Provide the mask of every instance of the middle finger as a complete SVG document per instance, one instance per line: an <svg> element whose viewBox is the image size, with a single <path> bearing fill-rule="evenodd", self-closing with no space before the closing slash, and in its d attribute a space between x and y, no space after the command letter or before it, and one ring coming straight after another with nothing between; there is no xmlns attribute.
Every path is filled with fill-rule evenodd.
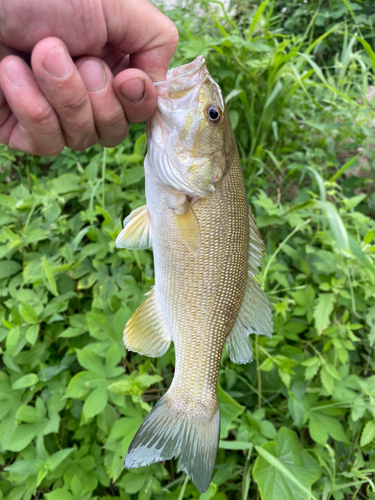
<svg viewBox="0 0 375 500"><path fill-rule="evenodd" d="M35 47L32 53L31 64L38 85L58 116L65 139L66 145L72 149L83 150L96 143L98 136L95 126L90 100L85 86L79 73L69 54L65 45L60 39L49 37L40 41Z"/></svg>

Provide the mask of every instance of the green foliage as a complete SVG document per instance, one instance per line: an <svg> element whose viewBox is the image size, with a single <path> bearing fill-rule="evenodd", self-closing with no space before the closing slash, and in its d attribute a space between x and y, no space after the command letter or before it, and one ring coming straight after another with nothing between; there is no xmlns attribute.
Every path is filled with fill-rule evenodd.
<svg viewBox="0 0 375 500"><path fill-rule="evenodd" d="M210 71L223 89L238 143L248 194L268 250L260 278L274 309L275 331L273 339L253 337L254 363L242 366L231 363L224 351L218 389L222 415L221 440L213 483L203 496L177 470L175 463L162 463L138 470L123 470L123 459L132 437L150 409L171 384L174 362L173 346L160 360L149 359L123 350L122 329L153 283L152 252L114 249L123 218L145 202L143 164L146 142L143 126L133 126L128 139L118 148L104 150L96 146L82 153L66 150L56 158L36 158L1 147L0 153L0 357L0 499L16 500L38 498L53 500L124 499L278 500L375 498L372 476L375 466L375 357L375 212L374 109L370 97L373 81L372 4L331 0L331 10L317 2L294 4L266 1L256 10L246 2L240 2L227 14L194 4L168 12L180 29L180 44L174 63L185 63L201 53L206 55Z"/></svg>

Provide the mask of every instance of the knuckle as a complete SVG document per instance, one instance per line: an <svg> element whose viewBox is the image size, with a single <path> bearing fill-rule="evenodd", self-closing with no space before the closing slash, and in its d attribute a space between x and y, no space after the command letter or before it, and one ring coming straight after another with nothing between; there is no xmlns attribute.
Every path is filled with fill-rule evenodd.
<svg viewBox="0 0 375 500"><path fill-rule="evenodd" d="M74 116L83 112L88 108L88 97L86 92L80 92L75 95L72 95L68 98L62 101L60 105L61 109L61 114L67 115L66 114Z"/></svg>
<svg viewBox="0 0 375 500"><path fill-rule="evenodd" d="M94 131L89 133L81 134L78 138L71 136L66 138L66 145L70 148L77 151L83 151L92 146L98 141L98 135Z"/></svg>
<svg viewBox="0 0 375 500"><path fill-rule="evenodd" d="M6 123L11 114L11 112L10 108L6 105L1 107L0 108L0 126L1 126L5 123Z"/></svg>
<svg viewBox="0 0 375 500"><path fill-rule="evenodd" d="M170 21L169 32L168 36L169 40L169 44L174 50L177 46L179 41L179 34L177 28L174 23Z"/></svg>
<svg viewBox="0 0 375 500"><path fill-rule="evenodd" d="M40 156L55 156L61 153L65 146L66 145L60 142L60 144L48 145L49 146L41 145L37 146L34 148L29 148L32 149L32 154Z"/></svg>
<svg viewBox="0 0 375 500"><path fill-rule="evenodd" d="M32 111L32 115L30 118L34 125L42 129L46 128L50 131L54 121L55 116L52 107L48 106L35 106Z"/></svg>
<svg viewBox="0 0 375 500"><path fill-rule="evenodd" d="M109 148L118 146L119 144L125 140L128 134L128 130L126 129L127 130L123 130L121 134L115 133L114 132L110 130L105 132L102 132L99 137L98 143L103 146L105 147L109 147Z"/></svg>

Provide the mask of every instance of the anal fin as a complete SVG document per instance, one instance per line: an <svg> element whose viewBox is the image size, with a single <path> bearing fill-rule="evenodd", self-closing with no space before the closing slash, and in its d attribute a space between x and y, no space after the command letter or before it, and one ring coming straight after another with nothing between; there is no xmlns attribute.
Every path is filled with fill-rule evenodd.
<svg viewBox="0 0 375 500"><path fill-rule="evenodd" d="M116 247L130 249L132 250L137 249L143 250L152 246L151 231L151 219L146 205L132 211L130 215L124 219L123 229L116 238Z"/></svg>
<svg viewBox="0 0 375 500"><path fill-rule="evenodd" d="M273 325L272 313L268 298L265 293L255 281L252 277L249 277L246 283L244 295L239 312L232 330L226 341L227 351L230 359L237 364L244 364L252 361L253 356L248 337L250 333L267 335L266 336L272 339Z"/></svg>
<svg viewBox="0 0 375 500"><path fill-rule="evenodd" d="M123 336L125 346L128 350L151 357L160 357L168 350L171 340L171 336L167 332L162 319L156 299L154 288L147 293L148 297L138 308L128 321L125 328Z"/></svg>

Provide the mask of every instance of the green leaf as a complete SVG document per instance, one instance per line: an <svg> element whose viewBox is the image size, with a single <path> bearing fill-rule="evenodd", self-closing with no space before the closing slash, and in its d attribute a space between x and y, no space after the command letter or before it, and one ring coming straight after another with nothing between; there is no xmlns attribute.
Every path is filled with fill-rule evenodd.
<svg viewBox="0 0 375 500"><path fill-rule="evenodd" d="M38 318L36 313L34 309L30 304L26 303L22 303L20 307L20 312L23 319L29 324L34 324L37 322Z"/></svg>
<svg viewBox="0 0 375 500"><path fill-rule="evenodd" d="M58 488L60 489L56 489L49 493L44 494L47 500L75 500L75 499L67 489L63 488Z"/></svg>
<svg viewBox="0 0 375 500"><path fill-rule="evenodd" d="M370 307L366 315L366 321L367 325L370 327L369 342L371 348L375 343L375 306L371 306L373 307Z"/></svg>
<svg viewBox="0 0 375 500"><path fill-rule="evenodd" d="M20 378L12 384L12 389L14 390L18 390L34 386L38 383L39 379L37 375L35 374L29 374Z"/></svg>
<svg viewBox="0 0 375 500"><path fill-rule="evenodd" d="M58 296L58 292L56 283L52 270L46 257L44 255L42 258L42 263L45 275L51 291L53 295Z"/></svg>
<svg viewBox="0 0 375 500"><path fill-rule="evenodd" d="M12 276L17 273L18 273L21 268L21 265L17 262L10 260L3 260L5 261L0 261L0 279L8 278L8 277Z"/></svg>
<svg viewBox="0 0 375 500"><path fill-rule="evenodd" d="M43 419L38 422L34 423L21 424L17 427L10 436L9 441L7 448L11 451L18 452L26 448L35 437L41 432L42 432L47 422Z"/></svg>
<svg viewBox="0 0 375 500"><path fill-rule="evenodd" d="M12 210L15 209L16 205L16 202L9 196L2 194L0 194L0 205Z"/></svg>
<svg viewBox="0 0 375 500"><path fill-rule="evenodd" d="M11 472L27 476L37 475L40 469L44 466L43 460L33 459L26 460L18 461L9 466L5 467L5 470Z"/></svg>
<svg viewBox="0 0 375 500"><path fill-rule="evenodd" d="M34 346L38 338L39 330L39 325L32 325L27 329L26 336L27 341L33 346Z"/></svg>
<svg viewBox="0 0 375 500"><path fill-rule="evenodd" d="M221 439L227 437L233 421L242 414L245 408L239 404L228 394L221 388L220 384L218 384L218 396L220 407L221 420L220 437Z"/></svg>
<svg viewBox="0 0 375 500"><path fill-rule="evenodd" d="M362 38L357 36L356 37L356 38L362 45L366 51L371 61L373 68L374 72L375 70L375 54L369 43ZM347 4L346 0L341 0L344 1L347 6Z"/></svg>
<svg viewBox="0 0 375 500"><path fill-rule="evenodd" d="M325 444L327 439L327 434L337 441L341 442L348 443L348 439L341 424L339 420L334 418L330 416L324 415L320 412L316 411L311 411L309 417L309 431L312 438L315 441L320 444Z"/></svg>
<svg viewBox="0 0 375 500"><path fill-rule="evenodd" d="M40 420L41 416L35 407L28 405L21 405L17 411L16 416L16 420L23 422L32 423L37 422Z"/></svg>
<svg viewBox="0 0 375 500"><path fill-rule="evenodd" d="M45 468L51 471L54 471L71 453L76 450L75 446L74 448L70 448L61 450L55 453L48 458L45 463Z"/></svg>
<svg viewBox="0 0 375 500"><path fill-rule="evenodd" d="M316 329L320 333L326 328L330 325L330 316L333 310L335 301L335 297L333 293L326 293L319 295L315 306L313 315L314 317Z"/></svg>
<svg viewBox="0 0 375 500"><path fill-rule="evenodd" d="M104 384L100 384L97 388L92 391L85 401L83 408L83 414L86 421L103 411L107 403L108 397L107 389Z"/></svg>
<svg viewBox="0 0 375 500"><path fill-rule="evenodd" d="M81 366L94 373L99 377L103 377L104 379L105 373L104 368L102 360L99 356L89 349L83 350L77 350L77 357L79 362Z"/></svg>
<svg viewBox="0 0 375 500"><path fill-rule="evenodd" d="M360 443L360 446L363 447L371 443L375 438L375 422L372 420L367 422L363 430Z"/></svg>
<svg viewBox="0 0 375 500"><path fill-rule="evenodd" d="M350 249L355 256L366 268L371 274L375 274L375 267L369 259L364 253L361 248L358 244L356 240L349 234L349 241Z"/></svg>
<svg viewBox="0 0 375 500"><path fill-rule="evenodd" d="M80 398L85 396L89 392L90 388L90 383L98 378L94 373L90 372L83 371L76 374L70 381L66 390L64 398Z"/></svg>
<svg viewBox="0 0 375 500"><path fill-rule="evenodd" d="M84 188L79 185L80 177L75 174L68 173L58 176L60 177L50 180L48 184L51 190L55 194L61 194L79 190Z"/></svg>
<svg viewBox="0 0 375 500"><path fill-rule="evenodd" d="M253 476L260 490L262 500L306 500L317 497L311 494L311 485L318 480L321 474L319 466L315 461L302 447L296 434L292 431L282 427L277 434L276 440L255 447L259 455L256 460L253 471Z"/></svg>

